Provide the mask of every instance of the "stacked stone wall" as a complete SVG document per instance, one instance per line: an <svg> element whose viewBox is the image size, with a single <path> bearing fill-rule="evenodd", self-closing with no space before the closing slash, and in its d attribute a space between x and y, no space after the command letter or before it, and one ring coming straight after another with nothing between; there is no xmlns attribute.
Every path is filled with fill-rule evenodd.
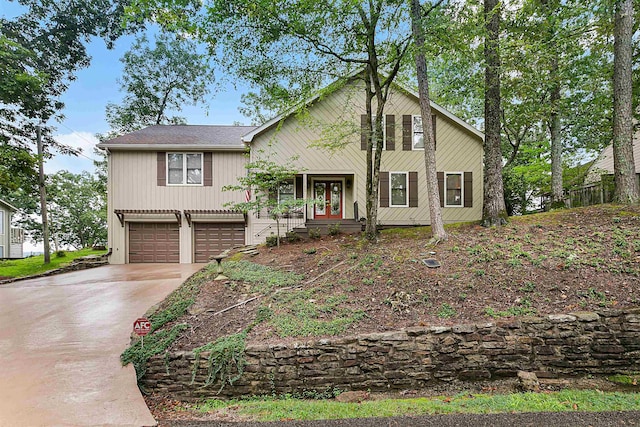
<svg viewBox="0 0 640 427"><path fill-rule="evenodd" d="M281 345L248 345L245 354L247 364L242 377L232 385L227 384L221 391L219 381L204 387L208 375L207 354L202 352L194 378L193 371L195 356L189 352L177 352L151 358L141 384L148 391L169 392L178 398L187 400L208 397L229 397L325 391L330 389L384 391L428 388L439 383L455 380L472 381L516 377L519 370L535 372L539 377L561 377L591 374L595 375L640 372L640 309L623 311L587 312L524 318L489 323L407 328L400 331L364 334L345 338L325 339Z"/></svg>

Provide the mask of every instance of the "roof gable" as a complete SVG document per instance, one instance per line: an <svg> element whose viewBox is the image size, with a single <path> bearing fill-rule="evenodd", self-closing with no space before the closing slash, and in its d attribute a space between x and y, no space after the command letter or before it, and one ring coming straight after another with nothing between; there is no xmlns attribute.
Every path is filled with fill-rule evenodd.
<svg viewBox="0 0 640 427"><path fill-rule="evenodd" d="M311 97L298 105L287 110L244 135L241 139L246 143L251 143L255 137L262 134L272 128L276 126L281 122L294 114L302 107L308 106L319 100L322 96L326 96L332 92L330 88L329 92L324 91L319 91ZM457 125L463 128L473 135L484 141L484 134L473 126L434 102L430 101L431 108L441 115L447 118ZM409 89L402 85L394 82L393 86L418 101L420 96L413 90ZM334 87L333 92L343 86L336 83L342 80L340 78L326 87L329 88ZM360 71L347 77L347 84L351 83L355 80L355 76L360 73Z"/></svg>
<svg viewBox="0 0 640 427"><path fill-rule="evenodd" d="M17 211L18 209L5 201L1 199L0 200L0 206L4 207L11 211Z"/></svg>

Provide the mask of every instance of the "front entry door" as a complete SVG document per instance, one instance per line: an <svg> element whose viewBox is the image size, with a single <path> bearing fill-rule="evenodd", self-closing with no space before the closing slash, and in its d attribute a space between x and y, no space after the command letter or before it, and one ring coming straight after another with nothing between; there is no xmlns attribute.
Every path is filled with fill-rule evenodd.
<svg viewBox="0 0 640 427"><path fill-rule="evenodd" d="M316 181L314 184L314 192L316 200L324 201L324 203L317 203L315 206L314 219L342 219L342 182L336 181Z"/></svg>

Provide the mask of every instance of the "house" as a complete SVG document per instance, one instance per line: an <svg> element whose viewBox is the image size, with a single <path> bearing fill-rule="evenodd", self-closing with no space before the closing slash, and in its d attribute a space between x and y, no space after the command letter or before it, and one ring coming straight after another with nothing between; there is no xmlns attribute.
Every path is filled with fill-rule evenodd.
<svg viewBox="0 0 640 427"><path fill-rule="evenodd" d="M324 199L325 203L310 205L286 217L281 232L294 229L303 230L329 223L340 223L346 230L365 216L366 154L362 123L366 123L363 82L354 78L347 83L308 101L303 113L291 111L275 118L258 127L228 126L153 126L98 144L108 152L109 168L108 196L110 263L146 262L207 262L210 257L231 246L260 243L276 232L275 221L265 212L244 215L225 208L225 203L244 201L245 192L222 192L223 185L237 184L237 177L244 175L246 162L266 155L276 162L286 162L295 157L295 163L301 172L274 195L280 200L285 198ZM426 225L430 223L426 185L421 119L417 93L395 85L385 106L384 139L380 176L379 223L386 226ZM482 214L483 134L443 108L432 102L436 134L436 154L443 218L446 223L480 220ZM327 141L342 147L333 151L322 147Z"/></svg>
<svg viewBox="0 0 640 427"><path fill-rule="evenodd" d="M11 215L18 210L8 203L0 199L0 259L10 259L23 258L24 229L11 227Z"/></svg>
<svg viewBox="0 0 640 427"><path fill-rule="evenodd" d="M567 205L572 207L577 206L584 206L602 203L608 203L613 200L614 186L614 168L613 145L608 145L600 154L587 171L584 184L581 188L569 191ZM640 129L635 131L633 142L633 153L637 179L640 185Z"/></svg>
<svg viewBox="0 0 640 427"><path fill-rule="evenodd" d="M609 145L603 150L590 168L585 179L585 184L593 184L602 180L602 175L610 175L613 177L614 166L613 149L613 145ZM635 131L633 142L633 152L635 167L637 174L640 174L640 129Z"/></svg>

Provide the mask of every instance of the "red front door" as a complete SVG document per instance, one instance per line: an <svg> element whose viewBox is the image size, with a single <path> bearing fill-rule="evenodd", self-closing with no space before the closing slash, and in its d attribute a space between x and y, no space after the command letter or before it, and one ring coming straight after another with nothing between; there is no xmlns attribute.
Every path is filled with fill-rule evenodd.
<svg viewBox="0 0 640 427"><path fill-rule="evenodd" d="M316 204L314 210L314 219L342 219L342 182L336 181L316 181L314 184L314 195L316 200L323 201Z"/></svg>

